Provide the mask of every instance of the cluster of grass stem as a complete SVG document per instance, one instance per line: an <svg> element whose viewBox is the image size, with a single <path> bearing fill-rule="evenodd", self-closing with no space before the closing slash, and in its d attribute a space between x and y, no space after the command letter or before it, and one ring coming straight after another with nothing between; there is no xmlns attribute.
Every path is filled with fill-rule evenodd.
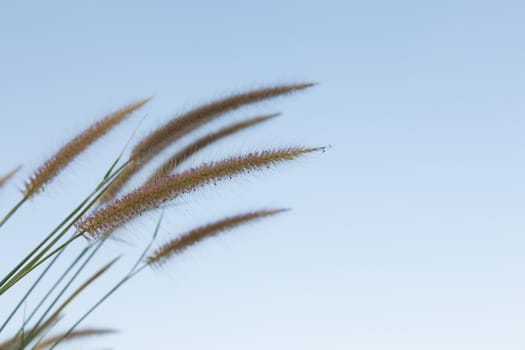
<svg viewBox="0 0 525 350"><path fill-rule="evenodd" d="M154 249L163 220L164 209L160 209L166 203L196 191L206 185L230 179L234 176L262 170L280 163L288 162L308 153L323 150L323 147L273 147L249 153L243 153L220 160L198 165L187 170L178 172L179 165L221 140L274 118L278 114L266 114L232 123L207 133L174 152L150 176L143 184L128 192L119 196L128 180L169 146L221 116L247 105L308 88L314 84L307 83L274 86L242 92L199 106L170 120L142 139L132 148L126 158L121 153L103 174L92 190L48 233L0 278L0 298L17 286L22 280L39 272L6 317L0 324L0 350L54 349L63 342L109 334L115 331L104 328L78 328L84 320L127 282L148 267L163 264L190 248L207 239L245 224L281 213L283 209L266 209L235 214L192 229L171 239ZM93 264L95 258L115 230L155 209L161 212L151 238L127 273L94 302L91 307L58 333L52 331L57 327L62 327L69 306L83 295L117 263L118 257L99 268L71 292L70 291L84 271ZM70 140L31 174L25 184L21 199L0 219L0 228L13 219L20 208L48 185L80 154L150 100L143 99L126 106L99 120ZM30 298L39 302L25 315L22 324L9 335L5 332L13 327L15 318ZM72 243L83 237L88 239L87 245L76 253L72 261L66 263L63 252L74 249ZM20 166L0 177L0 188L7 185L17 173ZM51 277L51 271L60 272L56 277ZM51 287L43 287L50 282Z"/></svg>

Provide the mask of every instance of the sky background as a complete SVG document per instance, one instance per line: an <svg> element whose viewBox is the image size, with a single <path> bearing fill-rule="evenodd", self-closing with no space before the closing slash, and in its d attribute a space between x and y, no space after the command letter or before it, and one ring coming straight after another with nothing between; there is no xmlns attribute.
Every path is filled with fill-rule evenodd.
<svg viewBox="0 0 525 350"><path fill-rule="evenodd" d="M262 113L284 112L280 118L230 139L193 159L189 166L230 154L281 145L332 145L327 153L308 156L294 163L209 188L169 207L162 227L161 238L173 237L191 226L248 209L289 206L293 211L204 243L160 269L140 274L86 321L84 325L117 328L120 334L70 347L76 349L306 349L523 349L525 345L524 217L525 201L524 131L525 57L522 1L234 1L4 1L0 7L0 172L6 172L21 162L24 168L12 183L0 191L0 210L5 211L21 197L18 189L35 168L77 132L105 114L139 98L154 96L153 100L133 118L86 153L1 230L0 272L5 272L85 195L118 153L139 123L139 137L179 112L228 93L277 83L315 81L321 85L290 97L276 99L223 117L216 126ZM72 321L126 269L150 235L158 213L128 225L97 259L94 269L118 254L126 254L112 275L91 288L87 298L73 305L65 321ZM0 299L0 315L2 319L27 283Z"/></svg>

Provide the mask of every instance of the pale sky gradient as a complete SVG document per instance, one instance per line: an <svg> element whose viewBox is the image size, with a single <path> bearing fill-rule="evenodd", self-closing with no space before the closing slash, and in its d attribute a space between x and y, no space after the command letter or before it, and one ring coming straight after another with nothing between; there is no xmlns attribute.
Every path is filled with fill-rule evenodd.
<svg viewBox="0 0 525 350"><path fill-rule="evenodd" d="M0 191L2 213L16 201L25 177L72 135L106 113L136 99L154 95L152 102L122 127L91 149L1 230L0 272L4 272L87 192L145 115L138 133L142 135L176 113L232 91L284 82L317 81L321 85L289 98L281 98L226 116L218 125L259 113L284 112L281 118L227 141L193 160L192 164L245 150L277 145L333 145L328 152L203 191L167 209L161 237L170 237L194 225L242 210L278 206L291 207L293 211L271 220L243 228L193 249L158 271L147 271L129 284L86 321L85 325L118 328L122 333L70 348L229 350L305 349L408 350L523 349L525 345L525 225L524 106L525 86L525 6L522 1L334 1L125 1L6 1L0 7L0 173L21 163L25 166L11 186ZM147 240L157 215L132 223L119 234L125 243L111 242L97 261L95 268L117 254L134 254ZM0 299L1 320L24 286ZM86 301L73 305L67 320L72 320L90 304ZM91 290L93 298L112 284L111 276ZM118 267L122 272L131 261L128 257Z"/></svg>

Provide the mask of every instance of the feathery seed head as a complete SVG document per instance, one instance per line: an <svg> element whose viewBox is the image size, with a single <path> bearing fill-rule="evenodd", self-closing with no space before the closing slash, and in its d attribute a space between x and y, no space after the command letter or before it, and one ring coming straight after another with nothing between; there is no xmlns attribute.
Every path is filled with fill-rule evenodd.
<svg viewBox="0 0 525 350"><path fill-rule="evenodd" d="M10 171L10 172L2 176L0 176L0 187L1 187L7 183L21 168L21 166L19 166L14 169Z"/></svg>
<svg viewBox="0 0 525 350"><path fill-rule="evenodd" d="M245 155L231 157L221 161L205 164L178 174L167 176L156 181L143 185L130 193L96 210L76 223L76 227L79 232L86 232L93 238L104 236L140 215L150 210L157 208L166 202L193 191L204 185L212 183L254 170L263 169L270 166L292 160L308 153L323 150L324 147L315 148L299 147L290 147L280 149L249 153Z"/></svg>
<svg viewBox="0 0 525 350"><path fill-rule="evenodd" d="M67 341L74 340L82 338L105 335L109 334L116 333L116 331L111 329L103 329L87 328L85 329L76 330L66 333L60 334L44 339L37 344L32 348L35 350L42 350L50 347L59 341L63 340Z"/></svg>
<svg viewBox="0 0 525 350"><path fill-rule="evenodd" d="M221 129L203 136L182 149L164 162L152 175L146 182L151 182L171 174L175 168L192 156L215 142L248 128L256 125L280 115L280 113L274 113L276 114L265 115L245 120L232 124Z"/></svg>
<svg viewBox="0 0 525 350"><path fill-rule="evenodd" d="M19 349L22 345L27 335L32 335L35 337L42 334L46 332L53 326L57 324L62 317L61 315L57 315L53 318L51 318L44 322L40 325L26 330L26 333L17 333L16 336L7 339L7 340L0 343L0 350L10 350Z"/></svg>
<svg viewBox="0 0 525 350"><path fill-rule="evenodd" d="M131 157L133 159L149 158L180 137L199 126L223 114L234 110L243 106L264 100L298 91L315 85L311 83L301 83L303 84L282 85L243 92L215 101L200 106L170 121L162 126L146 137L133 149Z"/></svg>
<svg viewBox="0 0 525 350"><path fill-rule="evenodd" d="M198 227L168 242L160 247L151 255L145 260L150 265L154 264L159 265L164 263L171 257L182 252L193 245L198 243L207 238L212 237L226 231L247 223L286 211L286 209L276 209L272 210L262 210L240 214L235 216L228 217L218 221L213 222L203 226Z"/></svg>
<svg viewBox="0 0 525 350"><path fill-rule="evenodd" d="M107 116L93 124L67 143L56 153L35 171L35 173L27 181L24 193L26 197L31 197L43 189L45 185L58 175L68 164L98 139L103 136L128 117L135 111L151 100L149 98L131 104Z"/></svg>
<svg viewBox="0 0 525 350"><path fill-rule="evenodd" d="M121 189L125 183L150 160L171 144L201 126L227 113L244 106L279 96L293 93L315 85L314 83L303 83L299 84L280 85L243 92L199 106L183 114L172 119L158 128L143 139L134 147L129 158L137 162L135 169L130 168L121 175L119 181L112 184L101 199L102 202L108 202L112 200Z"/></svg>

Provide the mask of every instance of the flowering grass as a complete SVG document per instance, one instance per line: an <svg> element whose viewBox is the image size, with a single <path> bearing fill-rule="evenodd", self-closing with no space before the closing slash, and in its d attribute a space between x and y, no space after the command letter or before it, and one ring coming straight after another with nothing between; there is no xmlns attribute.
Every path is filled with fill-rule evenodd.
<svg viewBox="0 0 525 350"><path fill-rule="evenodd" d="M215 130L210 130L184 147L179 147L170 155L166 156L161 166L151 172L147 181L126 193L124 187L137 171L147 167L152 159L163 155L163 151L183 138L190 137L195 130L207 127L210 122L244 106L303 90L315 84L299 84L279 85L232 94L224 98L204 104L173 118L136 143L127 155L121 154L100 178L99 182L87 197L78 199L78 205L57 218L58 224L12 266L4 276L0 276L0 299L26 278L31 280L26 290L20 293L19 303L12 306L7 318L0 323L0 350L54 349L64 343L113 333L113 330L102 328L81 328L83 321L113 294L135 276L148 268L165 264L176 256L199 245L203 241L253 222L268 218L285 211L281 209L264 209L240 212L193 228L160 244L157 239L159 230L163 223L164 205L180 197L191 200L191 194L210 184L229 180L235 177L265 170L282 163L287 163L305 155L324 150L324 147L289 146L268 148L249 152L237 152L229 157L196 166L179 172L179 165L198 153L203 152L220 140L273 119L278 114L267 114L236 122ZM150 240L128 272L119 279L81 315L75 315L76 321L64 321L70 304L89 293L90 286L120 261L118 257L103 265L72 292L69 291L83 271L92 265L97 266L97 257L101 247L113 237L113 233L147 213L156 211L162 212ZM67 142L51 157L35 170L25 183L21 199L0 220L0 238L5 228L4 224L15 217L23 205L51 185L54 179L62 173L74 159L149 102L148 98L130 104L102 118ZM0 175L0 189L13 183L20 167ZM71 251L76 257L72 262L64 262L62 256L65 250ZM22 310L28 298L39 301L29 310ZM14 324L15 316L24 315L23 325ZM79 245L71 244L82 239L84 248L79 250Z"/></svg>

